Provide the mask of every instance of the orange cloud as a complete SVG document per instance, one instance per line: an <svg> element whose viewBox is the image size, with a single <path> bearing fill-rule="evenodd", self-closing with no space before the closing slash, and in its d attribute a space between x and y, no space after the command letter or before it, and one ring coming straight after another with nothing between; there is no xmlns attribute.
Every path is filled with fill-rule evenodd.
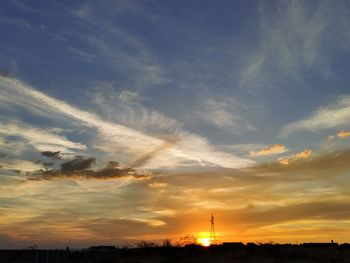
<svg viewBox="0 0 350 263"><path fill-rule="evenodd" d="M303 151L296 154L295 157L298 159L305 159L309 158L312 154L312 151L310 150L303 150Z"/></svg>
<svg viewBox="0 0 350 263"><path fill-rule="evenodd" d="M282 144L275 144L270 146L269 146L266 148L262 149L258 151L250 151L250 156L262 156L276 154L282 153L287 151L287 148Z"/></svg>
<svg viewBox="0 0 350 263"><path fill-rule="evenodd" d="M339 131L337 134L338 137L341 138L345 138L350 136L350 131L341 130L343 131Z"/></svg>
<svg viewBox="0 0 350 263"><path fill-rule="evenodd" d="M165 188L169 185L166 183L158 182L154 182L147 185L151 188Z"/></svg>
<svg viewBox="0 0 350 263"><path fill-rule="evenodd" d="M293 155L286 157L282 157L278 159L279 163L284 165L288 165L290 162L291 161L299 160L303 159L307 159L312 156L312 151L310 150L306 150L306 149L302 151Z"/></svg>
<svg viewBox="0 0 350 263"><path fill-rule="evenodd" d="M278 160L280 164L287 165L289 164L289 158L288 157L286 158L279 158Z"/></svg>

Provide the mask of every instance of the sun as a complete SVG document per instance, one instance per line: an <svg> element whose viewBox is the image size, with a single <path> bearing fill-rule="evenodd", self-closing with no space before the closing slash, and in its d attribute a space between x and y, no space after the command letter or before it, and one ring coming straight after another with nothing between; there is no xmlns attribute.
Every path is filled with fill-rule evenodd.
<svg viewBox="0 0 350 263"><path fill-rule="evenodd" d="M211 243L210 238L202 237L203 238L198 238L198 243L203 246L207 247L211 245Z"/></svg>
<svg viewBox="0 0 350 263"><path fill-rule="evenodd" d="M209 247L213 243L211 238L210 237L210 233L206 232L199 232L201 233L197 233L197 240L198 244L199 244L205 247Z"/></svg>

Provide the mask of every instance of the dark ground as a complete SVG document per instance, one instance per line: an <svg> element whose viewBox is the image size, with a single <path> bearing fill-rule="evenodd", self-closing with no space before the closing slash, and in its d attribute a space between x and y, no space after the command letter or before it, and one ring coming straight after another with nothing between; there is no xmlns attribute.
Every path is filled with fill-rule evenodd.
<svg viewBox="0 0 350 263"><path fill-rule="evenodd" d="M38 249L18 250L0 250L0 262L3 263L11 262L16 263L60 263L73 262L96 263L107 263L118 262L125 263L148 262L199 262L242 262L246 263L255 262L263 263L268 262L275 263L304 263L309 262L350 263L350 244L344 244L340 245L333 243L313 243L298 245L263 244L259 245L251 244L245 245L238 243L212 246L207 248L195 245L183 247L155 247L133 248L125 248L105 247L99 246L79 251L61 250L42 250Z"/></svg>

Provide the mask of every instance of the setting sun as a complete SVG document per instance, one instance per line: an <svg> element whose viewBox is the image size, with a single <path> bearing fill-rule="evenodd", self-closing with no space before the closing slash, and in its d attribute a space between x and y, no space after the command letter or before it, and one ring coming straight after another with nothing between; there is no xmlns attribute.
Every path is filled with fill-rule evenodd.
<svg viewBox="0 0 350 263"><path fill-rule="evenodd" d="M206 232L201 232L197 234L197 242L201 245L206 247L210 246L213 242L211 241L213 241L210 237L210 233Z"/></svg>
<svg viewBox="0 0 350 263"><path fill-rule="evenodd" d="M198 243L203 246L207 247L211 245L211 243L210 238L198 238Z"/></svg>

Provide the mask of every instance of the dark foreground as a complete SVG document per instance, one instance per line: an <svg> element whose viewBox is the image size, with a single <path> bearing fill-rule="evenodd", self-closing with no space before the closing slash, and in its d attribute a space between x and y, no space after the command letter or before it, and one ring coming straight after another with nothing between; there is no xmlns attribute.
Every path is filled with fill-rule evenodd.
<svg viewBox="0 0 350 263"><path fill-rule="evenodd" d="M316 262L345 263L350 262L350 244L344 244L340 245L333 243L313 243L297 245L290 245L266 244L258 245L252 244L244 245L240 243L231 243L227 244L212 246L207 248L194 245L183 247L154 247L134 248L94 247L80 251L60 250L41 250L37 249L27 250L0 250L0 263L12 262L17 263L59 263L74 262L95 263L99 262L103 263L118 262L124 263L149 262L227 262L257 262L261 263L270 262L292 263Z"/></svg>

